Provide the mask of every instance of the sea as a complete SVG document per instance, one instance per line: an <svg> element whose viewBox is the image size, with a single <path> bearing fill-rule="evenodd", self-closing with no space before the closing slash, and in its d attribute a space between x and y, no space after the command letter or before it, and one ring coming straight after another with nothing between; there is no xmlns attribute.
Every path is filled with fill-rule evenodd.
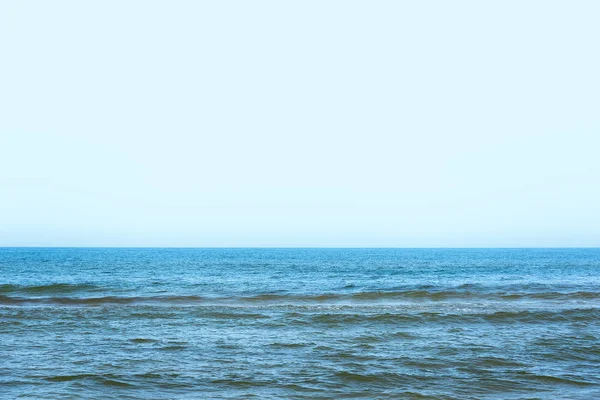
<svg viewBox="0 0 600 400"><path fill-rule="evenodd" d="M197 248L0 248L0 399L587 399L600 399L600 249L425 249Z"/></svg>

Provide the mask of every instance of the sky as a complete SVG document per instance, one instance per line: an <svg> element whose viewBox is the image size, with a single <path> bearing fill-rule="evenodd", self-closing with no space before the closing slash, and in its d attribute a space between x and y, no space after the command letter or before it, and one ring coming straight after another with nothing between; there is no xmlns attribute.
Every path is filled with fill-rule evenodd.
<svg viewBox="0 0 600 400"><path fill-rule="evenodd" d="M383 247L511 247L600 246L600 54L598 50L600 1L478 1L229 0L221 1L154 0L48 1L21 0L0 2L0 246L121 246L244 247L248 246Z"/></svg>

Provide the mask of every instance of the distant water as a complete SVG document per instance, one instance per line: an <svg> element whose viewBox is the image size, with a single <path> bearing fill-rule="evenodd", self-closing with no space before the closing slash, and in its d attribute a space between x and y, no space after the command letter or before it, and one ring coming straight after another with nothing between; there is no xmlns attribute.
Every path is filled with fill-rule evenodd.
<svg viewBox="0 0 600 400"><path fill-rule="evenodd" d="M600 249L503 249L499 250L399 249L56 249L4 248L0 250L0 398L63 399L202 399L206 398L307 399L352 398L447 399L600 399Z"/></svg>

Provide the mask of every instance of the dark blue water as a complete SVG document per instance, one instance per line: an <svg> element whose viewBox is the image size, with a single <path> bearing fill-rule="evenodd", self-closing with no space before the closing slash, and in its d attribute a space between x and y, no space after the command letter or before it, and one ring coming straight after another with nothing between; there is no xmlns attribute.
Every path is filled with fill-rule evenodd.
<svg viewBox="0 0 600 400"><path fill-rule="evenodd" d="M510 399L600 399L600 249L502 249L498 250L402 249L64 249L0 248L0 398L91 399L305 398Z"/></svg>

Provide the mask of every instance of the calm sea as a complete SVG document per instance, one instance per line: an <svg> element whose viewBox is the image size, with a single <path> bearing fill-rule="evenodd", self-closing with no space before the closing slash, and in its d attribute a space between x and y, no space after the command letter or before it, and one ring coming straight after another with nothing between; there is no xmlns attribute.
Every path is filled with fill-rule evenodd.
<svg viewBox="0 0 600 400"><path fill-rule="evenodd" d="M206 398L307 399L352 398L448 399L600 399L600 249L139 249L1 248L0 253L0 399L202 399Z"/></svg>

